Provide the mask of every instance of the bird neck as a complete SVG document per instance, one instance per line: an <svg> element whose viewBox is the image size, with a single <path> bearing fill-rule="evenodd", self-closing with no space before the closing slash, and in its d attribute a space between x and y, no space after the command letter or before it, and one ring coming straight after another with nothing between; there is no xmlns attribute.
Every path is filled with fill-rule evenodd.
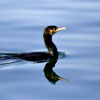
<svg viewBox="0 0 100 100"><path fill-rule="evenodd" d="M56 47L54 43L52 41L52 35L45 33L44 32L43 38L44 36L44 41L45 45L48 50L50 54L50 56L58 56L58 52Z"/></svg>

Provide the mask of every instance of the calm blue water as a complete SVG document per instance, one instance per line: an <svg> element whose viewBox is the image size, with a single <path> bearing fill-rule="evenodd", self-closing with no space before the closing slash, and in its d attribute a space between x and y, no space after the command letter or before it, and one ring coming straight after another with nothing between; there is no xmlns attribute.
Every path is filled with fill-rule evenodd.
<svg viewBox="0 0 100 100"><path fill-rule="evenodd" d="M69 80L68 82L60 80L54 85L47 80L44 74L44 67L47 62L43 63L36 63L25 61L9 64L4 65L0 65L0 100L99 100L100 98L100 1L98 0L52 0L54 1L48 0L1 0L0 3L0 53L18 53L27 52L42 51L46 51L42 37L44 28L49 25L56 25L60 27L66 26L68 29L60 32L54 35L53 39L59 50L60 51L66 52L66 57L58 60L53 70L58 75L64 78Z"/></svg>

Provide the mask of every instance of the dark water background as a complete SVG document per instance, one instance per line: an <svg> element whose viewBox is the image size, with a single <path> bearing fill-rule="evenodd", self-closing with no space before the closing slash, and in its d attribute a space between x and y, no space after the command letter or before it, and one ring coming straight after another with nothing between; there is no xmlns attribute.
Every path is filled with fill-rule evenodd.
<svg viewBox="0 0 100 100"><path fill-rule="evenodd" d="M42 63L24 62L14 63L6 65L0 65L0 100L99 100L100 98L100 0L44 0L1 0L0 3L0 53L18 53L27 52L42 51L46 51L42 37L44 28L49 25L56 25L59 27L65 26L69 29L58 33L52 38L60 51L66 52L67 57L58 60L55 67L54 66L54 71L60 76L64 78L70 80L67 82L63 81L59 81L54 85L49 82L45 77L43 70L46 63Z"/></svg>

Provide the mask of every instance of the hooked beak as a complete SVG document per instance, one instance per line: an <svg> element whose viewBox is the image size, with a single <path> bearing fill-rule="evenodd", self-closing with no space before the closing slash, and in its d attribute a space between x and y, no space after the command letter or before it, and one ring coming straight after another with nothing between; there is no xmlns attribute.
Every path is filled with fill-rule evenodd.
<svg viewBox="0 0 100 100"><path fill-rule="evenodd" d="M63 28L57 28L56 32L63 30L64 30L68 29L65 27L61 27Z"/></svg>

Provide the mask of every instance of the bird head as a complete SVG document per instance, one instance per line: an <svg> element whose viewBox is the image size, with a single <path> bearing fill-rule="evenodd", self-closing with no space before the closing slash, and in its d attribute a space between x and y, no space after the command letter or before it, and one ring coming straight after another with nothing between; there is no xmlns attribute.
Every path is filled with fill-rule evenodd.
<svg viewBox="0 0 100 100"><path fill-rule="evenodd" d="M49 35L54 35L55 33L59 31L64 30L67 28L65 27L59 28L56 26L49 26L45 28L44 33L51 34Z"/></svg>

